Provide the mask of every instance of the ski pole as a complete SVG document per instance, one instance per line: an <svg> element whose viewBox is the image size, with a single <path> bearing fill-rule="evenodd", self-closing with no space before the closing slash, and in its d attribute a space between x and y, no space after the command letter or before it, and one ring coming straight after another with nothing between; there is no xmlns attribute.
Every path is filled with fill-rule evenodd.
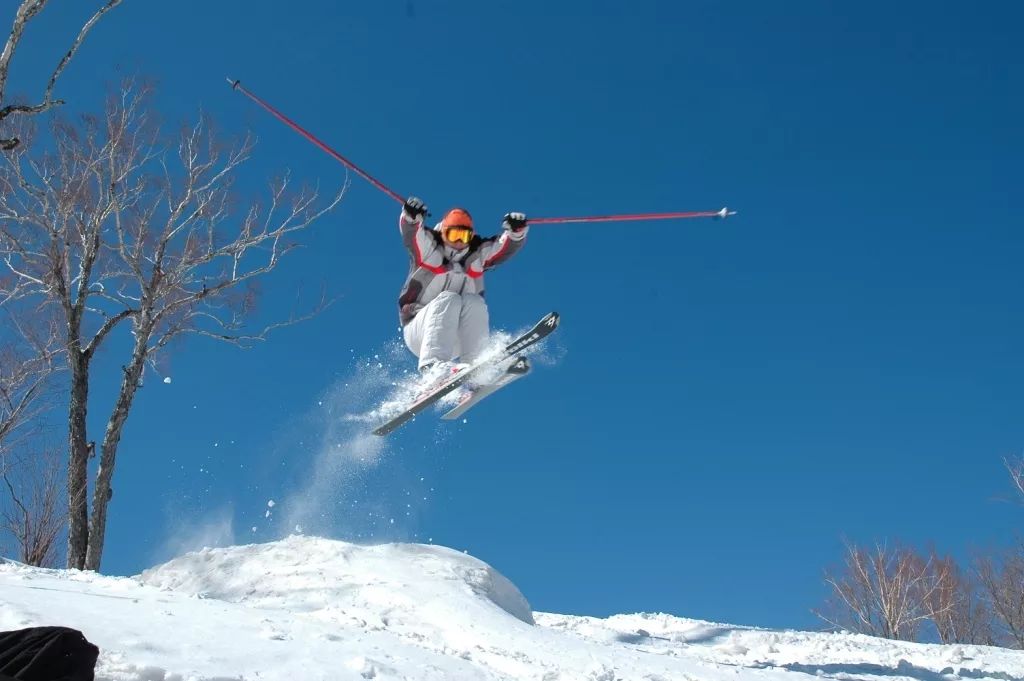
<svg viewBox="0 0 1024 681"><path fill-rule="evenodd" d="M398 202L404 204L405 199L366 172L303 128L272 106L242 86L239 80L227 79L233 89L242 93L325 152L362 177L383 192Z"/></svg>
<svg viewBox="0 0 1024 681"><path fill-rule="evenodd" d="M737 213L735 211L723 208L717 211L701 211L633 214L607 215L601 216L529 218L529 224L576 223L599 222L634 221L668 219L715 218L724 219Z"/></svg>

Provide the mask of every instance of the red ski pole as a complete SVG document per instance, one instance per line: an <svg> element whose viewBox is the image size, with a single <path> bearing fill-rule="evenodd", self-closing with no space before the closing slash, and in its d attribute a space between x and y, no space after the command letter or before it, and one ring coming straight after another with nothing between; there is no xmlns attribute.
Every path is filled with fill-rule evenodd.
<svg viewBox="0 0 1024 681"><path fill-rule="evenodd" d="M277 109L242 86L239 80L227 79L233 89L239 91L322 150L359 175L399 203L404 203L405 199L293 121ZM632 214L579 217L565 217L533 218L529 219L530 224L603 222L696 218L710 217L723 219L736 213L725 208L718 211L708 211Z"/></svg>
<svg viewBox="0 0 1024 681"><path fill-rule="evenodd" d="M405 199L360 168L355 164L327 145L272 106L242 86L240 81L227 78L233 89L240 92L249 98L318 147L355 172L383 192L398 202L404 204Z"/></svg>
<svg viewBox="0 0 1024 681"><path fill-rule="evenodd" d="M671 219L706 218L716 218L723 219L736 214L736 212L723 207L720 211L700 211L656 213L629 214L575 217L553 217L529 218L529 224L575 223L598 222L635 221L648 220Z"/></svg>

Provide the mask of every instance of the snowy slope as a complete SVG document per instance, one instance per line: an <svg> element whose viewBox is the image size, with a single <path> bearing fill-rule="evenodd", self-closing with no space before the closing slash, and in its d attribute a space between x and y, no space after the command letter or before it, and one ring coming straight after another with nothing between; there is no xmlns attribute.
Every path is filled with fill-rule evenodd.
<svg viewBox="0 0 1024 681"><path fill-rule="evenodd" d="M292 537L278 542L193 552L131 578L29 568L15 563L0 563L0 630L55 623L80 629L101 648L97 679L115 681L388 679L529 679L539 681L634 681L695 680L809 681L813 678L936 681L967 679L1024 680L1024 653L993 648L905 644L853 635L760 630L651 614L621 615L605 619L534 613L518 589L490 566L462 553L436 546L401 544L362 546L318 538Z"/></svg>

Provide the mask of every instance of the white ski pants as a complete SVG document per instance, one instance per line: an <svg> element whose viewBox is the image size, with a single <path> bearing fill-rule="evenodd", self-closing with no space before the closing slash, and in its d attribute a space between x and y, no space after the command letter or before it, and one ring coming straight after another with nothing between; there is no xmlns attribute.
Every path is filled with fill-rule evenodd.
<svg viewBox="0 0 1024 681"><path fill-rule="evenodd" d="M403 329L404 342L419 359L419 369L437 361L452 361L458 358L464 362L473 362L484 349L489 335L489 312L483 297L474 293L459 294L451 291L444 291L426 305Z"/></svg>

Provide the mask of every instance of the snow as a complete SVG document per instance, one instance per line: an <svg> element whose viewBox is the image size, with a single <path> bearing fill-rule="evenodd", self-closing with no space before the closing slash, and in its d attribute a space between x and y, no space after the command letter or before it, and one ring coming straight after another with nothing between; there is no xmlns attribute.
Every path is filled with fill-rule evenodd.
<svg viewBox="0 0 1024 681"><path fill-rule="evenodd" d="M811 681L812 677L840 680L897 681L1015 680L1024 678L1024 652L977 646L909 644L856 635L772 630L706 622L662 614L625 614L605 619L533 612L521 591L492 567L464 553L439 546L415 544L359 545L316 537L294 536L279 541L191 552L133 577L114 577L85 572L31 568L11 561L0 562L0 631L40 625L67 625L81 630L100 647L97 681L162 681L423 679L573 681Z"/></svg>

